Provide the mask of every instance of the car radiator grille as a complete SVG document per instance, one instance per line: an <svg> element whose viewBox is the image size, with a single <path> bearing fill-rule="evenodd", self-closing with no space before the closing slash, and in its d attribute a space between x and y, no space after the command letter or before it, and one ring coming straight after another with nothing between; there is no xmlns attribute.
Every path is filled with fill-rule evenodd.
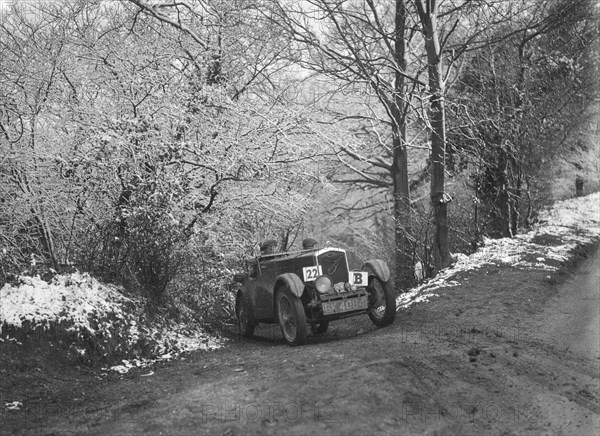
<svg viewBox="0 0 600 436"><path fill-rule="evenodd" d="M346 282L348 281L348 272L345 254L341 252L328 252L318 255L318 261L322 268L322 272L330 277L333 283Z"/></svg>

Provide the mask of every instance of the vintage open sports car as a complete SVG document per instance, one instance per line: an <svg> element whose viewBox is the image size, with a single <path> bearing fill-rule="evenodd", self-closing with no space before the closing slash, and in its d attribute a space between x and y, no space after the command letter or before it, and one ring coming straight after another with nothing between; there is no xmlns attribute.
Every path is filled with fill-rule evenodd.
<svg viewBox="0 0 600 436"><path fill-rule="evenodd" d="M279 323L286 342L291 345L305 344L309 324L315 334L325 333L330 321L367 313L374 324L381 327L393 323L396 315L395 295L391 285L389 268L384 261L376 259L365 262L360 271L349 271L346 250L333 247L317 248L309 238L303 245L303 250L294 252L274 253L268 250L269 244L261 246L262 255L248 265L248 273L235 275L234 280L239 283L236 298L236 312L240 335L251 338L258 323Z"/></svg>

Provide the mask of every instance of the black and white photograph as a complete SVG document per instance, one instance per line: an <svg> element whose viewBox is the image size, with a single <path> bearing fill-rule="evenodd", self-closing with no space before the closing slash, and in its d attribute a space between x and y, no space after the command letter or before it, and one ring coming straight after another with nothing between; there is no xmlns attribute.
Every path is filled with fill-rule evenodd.
<svg viewBox="0 0 600 436"><path fill-rule="evenodd" d="M597 436L600 429L600 0L0 0L0 435L331 436Z"/></svg>

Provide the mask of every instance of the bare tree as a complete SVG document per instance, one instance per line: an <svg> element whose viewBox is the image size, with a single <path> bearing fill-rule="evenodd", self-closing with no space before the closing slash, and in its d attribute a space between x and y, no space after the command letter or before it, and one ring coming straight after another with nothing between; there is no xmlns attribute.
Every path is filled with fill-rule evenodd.
<svg viewBox="0 0 600 436"><path fill-rule="evenodd" d="M597 84L593 46L598 42L597 16L592 3L586 0L564 2L551 0L526 4L529 13L505 22L501 28L490 28L479 33L478 49L465 55L467 66L456 82L452 99L455 104L453 114L453 125L450 133L453 152L463 156L473 173L475 193L481 204L476 205L477 221L482 230L493 236L511 237L517 234L522 225L528 225L536 211L547 199L550 194L551 178L557 161L578 146L571 138L574 129L597 96Z"/></svg>
<svg viewBox="0 0 600 436"><path fill-rule="evenodd" d="M440 30L438 22L439 5L437 0L415 0L416 6L423 30L428 67L430 101L431 111L431 129L432 133L431 150L431 160L432 164L431 177L431 191L430 195L433 211L434 223L436 231L433 241L433 254L436 267L440 269L448 266L451 262L450 252L448 244L448 212L447 207L450 199L445 190L446 150L446 121L444 100L445 96L445 87L442 66L442 54L443 46L440 40Z"/></svg>
<svg viewBox="0 0 600 436"><path fill-rule="evenodd" d="M34 21L17 10L0 24L1 69L0 134L2 184L0 188L0 247L10 249L11 267L17 271L29 263L31 254L53 266L73 261L88 269L139 282L141 288L159 296L176 273L185 249L209 251L224 258L232 251L222 246L221 237L236 245L249 234L273 232L299 221L306 204L306 190L316 181L303 166L322 153L310 128L312 117L300 108L281 105L276 98L257 98L256 86L271 86L265 74L255 72L271 64L271 53L251 69L256 52L249 53L243 64L243 81L230 80L232 59L216 74L215 59L196 56L199 42L186 40L180 29L124 4L73 2L63 2L60 9L44 11ZM247 248L257 241L253 237L244 242ZM240 230L235 238L232 229Z"/></svg>
<svg viewBox="0 0 600 436"><path fill-rule="evenodd" d="M368 101L368 111L347 113L348 101L344 102L342 97L339 105L346 105L346 113L340 112L337 119L356 124L367 133L367 140L379 145L379 154L365 155L359 148L337 141L336 146L338 159L350 171L350 175L340 178L342 182L370 186L381 189L391 185L393 192L393 214L395 222L395 285L398 290L409 287L412 280L412 260L410 244L410 203L407 156L409 144L407 129L411 96L418 86L425 85L414 72L409 71L407 43L414 31L409 25L407 8L404 0L399 0L384 4L370 0L363 3L323 0L314 0L299 3L272 1L268 17L295 41L297 52L295 60L304 69L329 78L339 86L326 90L346 94L349 89L374 95L374 101ZM382 125L389 129L390 143L377 130ZM383 114L378 114L373 105L380 107Z"/></svg>

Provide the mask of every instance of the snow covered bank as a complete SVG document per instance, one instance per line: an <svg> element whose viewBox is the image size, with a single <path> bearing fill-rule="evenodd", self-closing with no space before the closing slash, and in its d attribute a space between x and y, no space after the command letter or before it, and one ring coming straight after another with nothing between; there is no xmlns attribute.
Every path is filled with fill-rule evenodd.
<svg viewBox="0 0 600 436"><path fill-rule="evenodd" d="M406 308L417 302L427 301L431 297L437 295L432 291L441 287L457 286L459 282L451 280L457 273L476 269L488 264L507 265L528 269L540 269L552 272L557 271L562 263L568 260L571 253L579 246L587 245L600 238L600 192L585 196L557 202L550 208L541 212L538 221L531 231L512 238L487 239L478 251L468 256L460 253L455 256L456 262L450 267L439 272L437 276L397 298L398 307Z"/></svg>
<svg viewBox="0 0 600 436"><path fill-rule="evenodd" d="M24 322L47 329L50 322L70 322L69 331L86 331L90 333L96 333L96 329L92 324L92 319L105 319L112 315L117 318L129 317L124 308L125 303L133 304L133 300L124 296L113 286L102 285L96 280L85 274L76 273L69 275L55 277L50 284L37 277L20 276L18 285L7 284L0 291L0 323L22 328Z"/></svg>
<svg viewBox="0 0 600 436"><path fill-rule="evenodd" d="M185 351L219 348L220 343L217 339L205 333L198 327L194 328L184 324L177 324L157 316L150 320L145 313L143 300L126 297L118 287L101 283L87 274L74 273L56 276L49 284L37 277L19 277L19 284L7 284L0 289L0 342L9 341L18 343L33 338L39 341L50 341L57 339L68 347L68 353L82 361L87 362L120 360L126 358L171 357Z"/></svg>

